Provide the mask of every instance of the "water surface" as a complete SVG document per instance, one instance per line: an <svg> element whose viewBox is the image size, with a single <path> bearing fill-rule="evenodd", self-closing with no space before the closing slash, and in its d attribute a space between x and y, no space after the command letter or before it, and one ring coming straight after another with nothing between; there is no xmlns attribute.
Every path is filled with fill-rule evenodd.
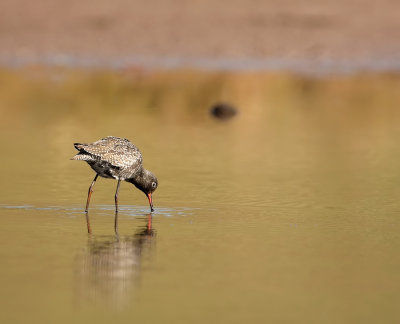
<svg viewBox="0 0 400 324"><path fill-rule="evenodd" d="M181 74L148 74L137 71L124 74L54 71L43 73L39 68L26 71L1 71L0 79L4 86L0 89L2 176L0 202L0 241L1 323L46 322L69 323L73 322L212 323L355 323L398 322L400 226L398 197L400 177L399 113L400 79L395 76L354 76L325 79L312 79L286 75L208 74L187 71ZM120 192L119 236L115 236L113 197L117 182L105 179L97 180L89 214L93 233L87 235L84 208L87 190L95 174L85 163L68 160L75 154L72 142L92 141L108 135L127 137L142 149L145 166L159 177L159 187L154 196L155 211L150 229L146 196L127 183L123 183ZM241 110L234 119L224 122L211 119L207 109L216 101L229 101Z"/></svg>

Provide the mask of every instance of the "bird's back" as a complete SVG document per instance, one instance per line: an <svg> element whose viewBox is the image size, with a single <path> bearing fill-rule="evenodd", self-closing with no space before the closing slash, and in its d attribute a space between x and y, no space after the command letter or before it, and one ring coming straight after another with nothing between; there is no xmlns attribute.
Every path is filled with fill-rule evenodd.
<svg viewBox="0 0 400 324"><path fill-rule="evenodd" d="M142 156L138 148L127 139L111 136L107 137L92 143L75 143L74 146L80 152L71 159L76 160L83 160L89 163L93 169L93 164L100 164L103 166L108 165L118 170L123 173L123 177L127 178L130 174L134 174L142 165Z"/></svg>

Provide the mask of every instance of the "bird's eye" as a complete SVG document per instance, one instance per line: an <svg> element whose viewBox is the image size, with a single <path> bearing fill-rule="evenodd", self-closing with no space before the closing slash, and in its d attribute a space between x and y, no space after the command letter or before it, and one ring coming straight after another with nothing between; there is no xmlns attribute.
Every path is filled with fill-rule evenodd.
<svg viewBox="0 0 400 324"><path fill-rule="evenodd" d="M152 187L155 188L157 187L157 184L154 182L152 182Z"/></svg>

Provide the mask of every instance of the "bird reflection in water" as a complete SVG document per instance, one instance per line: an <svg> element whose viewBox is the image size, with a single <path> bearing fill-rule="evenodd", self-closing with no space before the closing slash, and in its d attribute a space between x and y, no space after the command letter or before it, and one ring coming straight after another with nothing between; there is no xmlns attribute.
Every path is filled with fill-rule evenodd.
<svg viewBox="0 0 400 324"><path fill-rule="evenodd" d="M79 294L88 302L93 303L104 302L113 307L120 308L127 304L134 295L135 289L138 287L142 261L148 256L155 242L155 231L152 227L152 215L149 213L145 226L141 226L134 234L121 236L117 234L112 236L94 236L90 235L86 252L80 260L79 265ZM88 222L88 230L90 226Z"/></svg>

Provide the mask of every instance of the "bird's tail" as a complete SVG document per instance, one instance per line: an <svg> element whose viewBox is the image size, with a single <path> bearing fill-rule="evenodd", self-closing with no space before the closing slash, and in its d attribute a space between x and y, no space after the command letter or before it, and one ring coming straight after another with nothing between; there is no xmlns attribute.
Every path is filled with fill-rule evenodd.
<svg viewBox="0 0 400 324"><path fill-rule="evenodd" d="M74 147L79 151L79 153L72 157L71 160L81 160L86 161L91 160L93 159L91 155L84 151L84 148L85 144L79 143L74 143Z"/></svg>
<svg viewBox="0 0 400 324"><path fill-rule="evenodd" d="M70 159L71 160L79 160L88 161L93 160L93 157L87 154L83 153L79 153L77 154Z"/></svg>
<svg viewBox="0 0 400 324"><path fill-rule="evenodd" d="M84 145L85 144L79 143L75 143L73 144L74 146L77 150L81 150Z"/></svg>

